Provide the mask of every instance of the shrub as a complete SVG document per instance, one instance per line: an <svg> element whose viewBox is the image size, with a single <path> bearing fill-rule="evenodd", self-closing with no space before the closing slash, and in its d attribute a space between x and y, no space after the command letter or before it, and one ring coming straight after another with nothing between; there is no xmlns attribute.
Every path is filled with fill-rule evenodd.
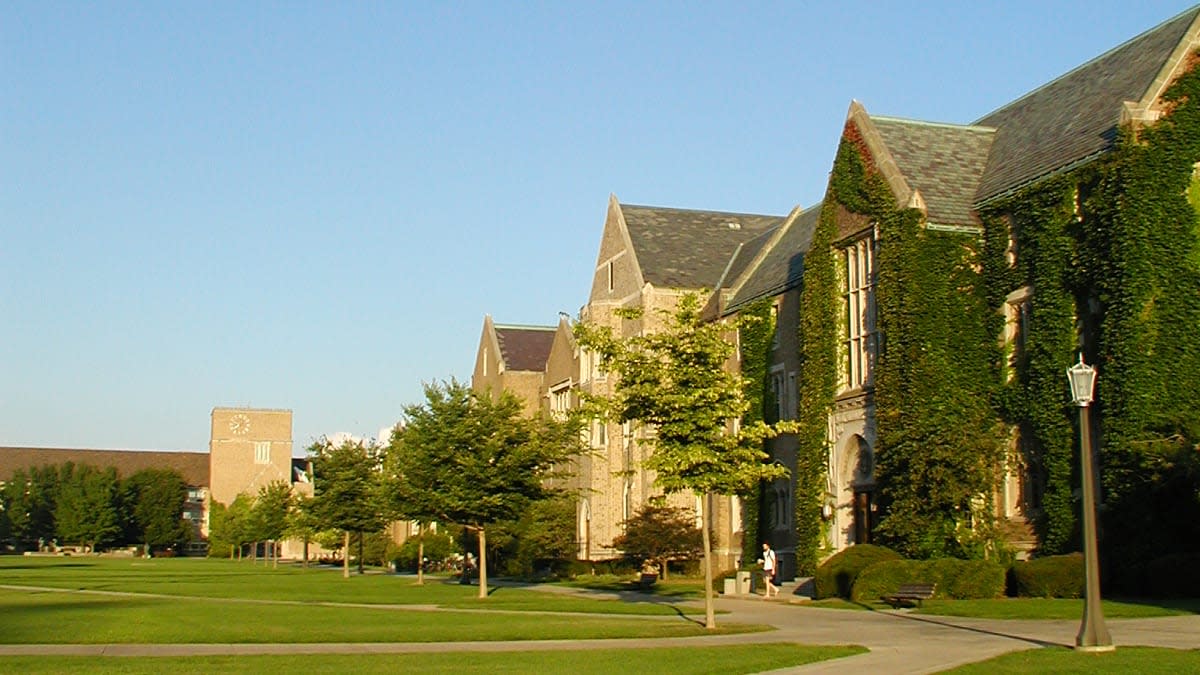
<svg viewBox="0 0 1200 675"><path fill-rule="evenodd" d="M427 571L441 568L447 560L458 553L457 547L453 535L443 531L436 532L426 531L424 535L424 555L427 561L426 567ZM404 571L417 572L417 559L420 541L415 536L406 540L394 554L393 561L398 571Z"/></svg>
<svg viewBox="0 0 1200 675"><path fill-rule="evenodd" d="M1180 553L1157 558L1149 562L1145 568L1144 588L1147 594L1157 597L1179 597L1200 598L1200 576L1195 571L1200 568L1200 553Z"/></svg>
<svg viewBox="0 0 1200 675"><path fill-rule="evenodd" d="M1005 584L1005 569L996 562L981 560L938 559L921 561L897 560L886 560L872 565L858 573L849 598L856 602L873 602L893 593L903 584L916 583L931 583L936 585L935 597L956 599L993 598L1002 596Z"/></svg>
<svg viewBox="0 0 1200 675"><path fill-rule="evenodd" d="M900 560L901 556L890 548L868 544L860 544L848 548L831 557L818 567L814 580L816 598L840 597L848 599L856 578L864 569L879 562L890 560Z"/></svg>
<svg viewBox="0 0 1200 675"><path fill-rule="evenodd" d="M695 518L690 510L665 504L660 501L654 501L644 506L632 517L623 522L624 533L614 540L613 546L623 551L624 558L639 566L649 564L654 565L663 579L667 578L669 561L696 560L703 552L702 531L695 526Z"/></svg>
<svg viewBox="0 0 1200 675"><path fill-rule="evenodd" d="M1065 555L1048 556L1015 563L1011 569L1012 587L1018 597L1069 598L1081 598L1085 591L1084 558L1079 552Z"/></svg>

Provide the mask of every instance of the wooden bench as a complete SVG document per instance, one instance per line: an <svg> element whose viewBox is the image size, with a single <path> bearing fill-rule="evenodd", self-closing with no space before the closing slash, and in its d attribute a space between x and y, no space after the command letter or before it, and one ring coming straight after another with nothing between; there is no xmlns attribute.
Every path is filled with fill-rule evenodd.
<svg viewBox="0 0 1200 675"><path fill-rule="evenodd" d="M894 593L882 597L883 600L894 607L898 607L905 604L919 606L921 605L923 600L933 598L935 590L935 584L923 583L913 583L911 584L902 584Z"/></svg>

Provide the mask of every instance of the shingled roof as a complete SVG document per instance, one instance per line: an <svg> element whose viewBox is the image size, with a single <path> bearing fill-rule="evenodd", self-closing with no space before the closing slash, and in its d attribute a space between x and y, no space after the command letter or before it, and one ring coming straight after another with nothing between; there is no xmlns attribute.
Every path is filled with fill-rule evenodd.
<svg viewBox="0 0 1200 675"><path fill-rule="evenodd" d="M16 470L51 465L60 465L71 462L77 465L86 464L101 468L114 467L120 477L125 478L143 469L175 469L189 486L208 487L210 474L210 455L206 452L179 452L18 447L0 447L0 481L8 481Z"/></svg>
<svg viewBox="0 0 1200 675"><path fill-rule="evenodd" d="M556 328L544 326L524 326L495 324L495 329L502 358L507 369L518 371L544 371L553 344Z"/></svg>
<svg viewBox="0 0 1200 675"><path fill-rule="evenodd" d="M702 211L631 205L622 205L621 210L644 280L662 288L714 288L721 279L737 247L782 224L783 217L778 216Z"/></svg>
<svg viewBox="0 0 1200 675"><path fill-rule="evenodd" d="M979 119L975 124L998 129L975 201L980 202L999 196L1048 174L1085 160L1112 147L1120 121L1123 102L1142 99L1200 12L1197 6L1140 35L1017 100Z"/></svg>
<svg viewBox="0 0 1200 675"><path fill-rule="evenodd" d="M952 225L972 225L979 224L972 207L995 134L994 128L933 123L871 115L871 120L907 183L919 192L927 207L927 220L932 223Z"/></svg>
<svg viewBox="0 0 1200 675"><path fill-rule="evenodd" d="M785 224L770 248L737 289L726 308L726 313L730 313L758 299L777 295L797 286L802 282L804 256L808 250L818 222L822 204L819 203L803 211Z"/></svg>

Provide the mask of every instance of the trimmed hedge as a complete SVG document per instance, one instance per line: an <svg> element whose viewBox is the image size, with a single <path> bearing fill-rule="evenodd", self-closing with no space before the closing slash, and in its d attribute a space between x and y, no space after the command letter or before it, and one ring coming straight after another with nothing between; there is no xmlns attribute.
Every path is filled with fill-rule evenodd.
<svg viewBox="0 0 1200 675"><path fill-rule="evenodd" d="M901 559L901 555L889 548L868 544L859 544L847 548L831 557L818 567L814 579L815 595L817 599L833 597L850 598L852 588L856 579L863 570L879 562Z"/></svg>
<svg viewBox="0 0 1200 675"><path fill-rule="evenodd" d="M1015 594L1019 597L1065 598L1081 598L1085 592L1085 573L1083 556L1079 553L1049 556L1018 562L1013 565L1010 572Z"/></svg>
<svg viewBox="0 0 1200 675"><path fill-rule="evenodd" d="M1154 559L1147 564L1144 571L1145 575L1144 585L1146 593L1155 597L1177 597L1200 598L1200 575L1196 574L1200 567L1200 553L1183 553L1169 555Z"/></svg>
<svg viewBox="0 0 1200 675"><path fill-rule="evenodd" d="M980 560L939 559L921 561L903 560L890 560L877 563L861 571L854 582L849 596L852 601L866 603L879 601L882 597L892 594L903 584L916 583L931 583L936 585L934 598L982 599L1002 597L1004 593L1006 570L994 561Z"/></svg>

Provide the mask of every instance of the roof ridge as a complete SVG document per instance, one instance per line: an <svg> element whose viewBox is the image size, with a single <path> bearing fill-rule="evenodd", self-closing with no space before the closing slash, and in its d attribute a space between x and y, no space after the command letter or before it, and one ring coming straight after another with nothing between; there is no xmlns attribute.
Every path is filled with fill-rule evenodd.
<svg viewBox="0 0 1200 675"><path fill-rule="evenodd" d="M869 114L870 118L877 121L894 122L923 126L949 128L980 131L984 132L993 133L997 131L996 127L974 124L961 124L945 122L940 122L884 115Z"/></svg>
<svg viewBox="0 0 1200 675"><path fill-rule="evenodd" d="M1193 6L1169 18L1080 64L1068 71L1017 98L1007 102L992 110L975 120L972 124L977 124L987 118L1001 111L1011 107L1025 100L1059 82L1123 49L1174 22L1190 14L1194 14L1200 11L1200 5Z"/></svg>
<svg viewBox="0 0 1200 675"><path fill-rule="evenodd" d="M723 211L703 209L696 209L677 207L658 206L638 204L630 204L622 203L621 208L635 208L694 213L701 213L717 215L746 216L773 218L782 218L787 217L774 214Z"/></svg>
<svg viewBox="0 0 1200 675"><path fill-rule="evenodd" d="M535 330L556 331L558 326L533 325L519 324L509 324L493 323L493 327L497 329L522 330Z"/></svg>

